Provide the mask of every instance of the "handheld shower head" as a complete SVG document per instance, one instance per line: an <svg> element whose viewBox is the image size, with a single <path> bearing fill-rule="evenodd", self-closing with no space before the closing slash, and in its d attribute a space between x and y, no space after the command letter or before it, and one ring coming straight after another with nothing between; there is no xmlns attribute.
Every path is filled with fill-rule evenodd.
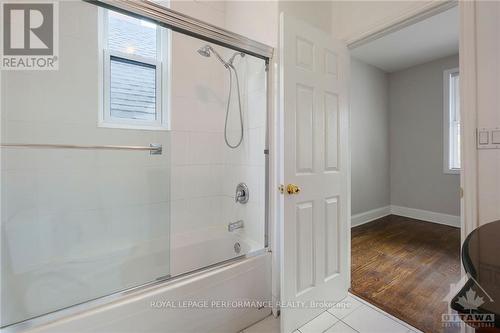
<svg viewBox="0 0 500 333"><path fill-rule="evenodd" d="M209 45L206 45L202 47L197 50L198 53L202 56L206 57L210 57L210 49L211 49Z"/></svg>
<svg viewBox="0 0 500 333"><path fill-rule="evenodd" d="M230 65L225 61L223 59L216 50L211 47L211 46L207 44L196 51L200 54L200 55L206 57L210 57L212 53L213 53L220 62L228 69Z"/></svg>
<svg viewBox="0 0 500 333"><path fill-rule="evenodd" d="M238 74L233 62L236 56L244 57L246 55L241 52L235 52L230 58L227 62L223 59L217 51L209 45L207 44L197 50L198 54L205 57L210 57L213 53L217 59L221 62L228 71L229 75L229 89L227 102L226 107L226 112L224 128L224 137L226 144L229 148L234 149L240 146L243 140L244 134L244 129L242 109ZM229 142L227 126L228 126L228 120L230 109L231 96L232 88L233 76L232 71L236 79L236 84L238 101L240 124L240 137L238 142L234 146Z"/></svg>

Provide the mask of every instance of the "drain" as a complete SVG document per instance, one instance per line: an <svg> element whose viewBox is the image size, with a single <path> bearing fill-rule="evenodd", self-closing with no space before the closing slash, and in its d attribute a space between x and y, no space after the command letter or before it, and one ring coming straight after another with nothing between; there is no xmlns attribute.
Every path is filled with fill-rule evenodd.
<svg viewBox="0 0 500 333"><path fill-rule="evenodd" d="M235 253L239 254L241 251L241 246L239 242L236 242L234 245L234 249Z"/></svg>

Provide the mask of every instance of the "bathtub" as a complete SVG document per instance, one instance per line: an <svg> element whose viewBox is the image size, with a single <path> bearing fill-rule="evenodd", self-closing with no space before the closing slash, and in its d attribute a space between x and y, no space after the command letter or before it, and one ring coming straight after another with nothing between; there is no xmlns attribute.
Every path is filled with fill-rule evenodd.
<svg viewBox="0 0 500 333"><path fill-rule="evenodd" d="M229 232L224 228L211 228L203 230L172 235L171 242L170 271L172 276L175 276L244 255L258 250L263 247L247 237L240 230Z"/></svg>
<svg viewBox="0 0 500 333"><path fill-rule="evenodd" d="M271 314L271 252L264 251L252 257L241 257L219 265L146 287L142 287L113 296L110 300L104 298L54 313L27 323L14 325L2 330L2 332L63 333L97 333L101 332L112 333L161 333L198 333L202 332L225 333L233 333L238 332ZM210 259L216 260L216 255L226 255L226 251L234 241L241 240L236 233L209 240L204 246L210 245L222 252L211 254ZM235 301L254 301L253 304L242 306ZM178 269L189 269L187 265L180 265ZM178 250L186 250L181 246ZM243 245L250 246L250 242Z"/></svg>

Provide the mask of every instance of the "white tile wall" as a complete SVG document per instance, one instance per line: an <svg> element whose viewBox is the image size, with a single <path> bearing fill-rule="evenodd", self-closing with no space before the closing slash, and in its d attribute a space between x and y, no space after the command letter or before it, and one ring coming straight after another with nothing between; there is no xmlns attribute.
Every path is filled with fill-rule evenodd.
<svg viewBox="0 0 500 333"><path fill-rule="evenodd" d="M243 81L241 78L242 100L244 112L243 117L245 126L243 143L236 149L230 149L224 145L226 159L226 177L224 181L224 194L227 198L225 209L228 219L232 220L243 219L245 223L245 235L263 247L264 242L265 196L265 157L264 153L265 145L266 107L265 82L265 66L261 60L247 56L242 59L238 58L236 65L237 71L242 73ZM246 205L235 205L233 200L236 185L241 182L247 183L250 191L250 199ZM239 128L239 118L233 116L228 128ZM239 137L238 131L231 131L230 142L236 142Z"/></svg>
<svg viewBox="0 0 500 333"><path fill-rule="evenodd" d="M200 40L173 33L172 62L172 176L171 196L172 200L172 237L179 237L187 233L215 227L224 230L229 223L243 218L245 227L237 232L250 239L255 246L262 247L264 240L264 196L265 166L264 153L266 116L265 71L264 61L248 56L235 61L239 77L244 126L244 139L242 145L236 149L231 149L226 146L224 140L224 124L229 85L228 71L213 57L209 58L201 57L196 51L206 43ZM225 24L225 3L207 1L197 2L173 1L171 8L220 26ZM236 83L233 75L231 112L228 119L229 139L232 144L239 140L240 128L237 100ZM246 182L250 190L250 201L245 206L234 202L235 188L239 182ZM213 45L223 57L230 57L234 51Z"/></svg>
<svg viewBox="0 0 500 333"><path fill-rule="evenodd" d="M257 247L262 247L264 238L264 147L266 103L264 61L248 56L238 61L244 113L245 135L242 146L235 150L225 147L223 134L228 83L227 70L213 58L202 57L195 51L206 42L172 32L171 131L120 130L97 127L99 105L97 32L97 7L81 2L61 2L60 7L60 70L51 72L2 72L2 142L116 145L147 145L160 142L164 148L164 155L151 157L147 152L14 149L2 150L1 163L2 279L10 287L2 291L9 304L2 304L2 325L146 282L169 273L169 238L214 227L223 227L239 218L245 220L245 228L239 232ZM219 2L173 1L171 8L221 26L225 23L225 5ZM242 181L250 186L250 201L246 206L234 203L235 186ZM234 108L228 128L238 129L238 119ZM226 55L233 52L214 46Z"/></svg>
<svg viewBox="0 0 500 333"><path fill-rule="evenodd" d="M1 204L2 268L2 301L2 320L3 325L151 281L169 273L170 191L170 141L168 132L128 130L98 128L98 62L100 54L97 47L97 7L83 2L60 2L60 65L58 71L2 72L2 123L1 142L78 144L77 145L147 145L160 142L164 148L164 155L151 157L148 152L122 151L92 151L56 149L3 149L1 164L2 200Z"/></svg>

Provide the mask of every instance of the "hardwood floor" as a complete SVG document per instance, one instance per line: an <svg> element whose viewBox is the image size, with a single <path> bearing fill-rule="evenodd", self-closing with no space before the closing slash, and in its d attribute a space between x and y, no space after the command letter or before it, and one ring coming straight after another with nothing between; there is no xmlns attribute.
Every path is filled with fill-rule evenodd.
<svg viewBox="0 0 500 333"><path fill-rule="evenodd" d="M352 228L352 285L351 292L400 319L425 332L444 332L441 323L441 314L448 312L448 304L442 300L449 294L450 284L458 283L460 276L460 229L394 215L391 215L372 222Z"/></svg>

